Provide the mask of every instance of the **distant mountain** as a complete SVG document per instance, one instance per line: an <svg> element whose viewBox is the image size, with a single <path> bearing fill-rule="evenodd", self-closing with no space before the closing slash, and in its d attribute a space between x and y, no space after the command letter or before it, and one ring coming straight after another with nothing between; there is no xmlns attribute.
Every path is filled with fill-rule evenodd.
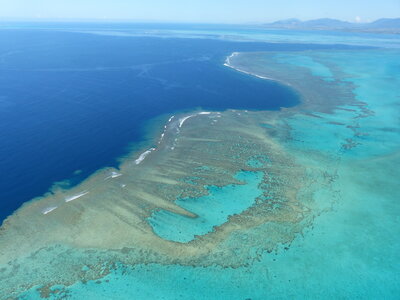
<svg viewBox="0 0 400 300"><path fill-rule="evenodd" d="M377 32L381 32L400 33L400 18L388 19L389 18L379 19L370 23L354 23L338 20L336 19L324 18L306 21L301 21L301 20L292 18L292 19L281 20L272 23L264 24L263 27L268 28L296 29L303 30L337 30L356 31Z"/></svg>
<svg viewBox="0 0 400 300"><path fill-rule="evenodd" d="M371 28L385 28L385 29L389 28L391 29L400 28L400 18L391 19L387 18L382 18L370 23L366 24L366 27Z"/></svg>
<svg viewBox="0 0 400 300"><path fill-rule="evenodd" d="M335 28L346 28L350 26L353 26L354 24L347 22L334 19L325 18L319 19L302 22L305 27L316 28L321 28L325 27L330 28L334 27Z"/></svg>
<svg viewBox="0 0 400 300"><path fill-rule="evenodd" d="M282 20L271 23L265 25L282 26L295 26L301 24L302 22L301 20L293 18L289 18L291 19Z"/></svg>
<svg viewBox="0 0 400 300"><path fill-rule="evenodd" d="M264 24L268 27L281 28L297 28L302 29L309 28L307 29L330 28L346 28L350 27L354 24L351 23L334 19L322 18L323 19L318 19L306 21L302 21L297 19L290 19L273 22L274 23Z"/></svg>

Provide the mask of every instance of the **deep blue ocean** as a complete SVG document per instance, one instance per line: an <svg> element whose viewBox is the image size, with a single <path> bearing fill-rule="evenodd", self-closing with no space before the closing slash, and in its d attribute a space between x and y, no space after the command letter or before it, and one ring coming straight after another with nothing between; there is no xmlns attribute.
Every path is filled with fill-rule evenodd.
<svg viewBox="0 0 400 300"><path fill-rule="evenodd" d="M26 29L3 29L0 34L0 221L9 215L23 203L46 192L54 182L70 179L72 184L76 184L95 171L106 166L118 166L118 159L127 153L128 146L143 140L145 122L160 115L199 108L210 110L240 109L271 110L296 105L300 99L295 92L281 85L242 74L223 66L226 56L235 51L269 51L343 48L342 46L297 44L276 44L245 42L235 42L212 39L196 39L110 36L52 30Z"/></svg>

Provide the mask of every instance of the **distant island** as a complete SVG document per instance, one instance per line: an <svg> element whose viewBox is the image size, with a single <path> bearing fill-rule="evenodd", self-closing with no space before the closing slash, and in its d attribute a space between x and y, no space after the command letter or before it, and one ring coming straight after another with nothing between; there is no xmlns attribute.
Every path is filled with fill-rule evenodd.
<svg viewBox="0 0 400 300"><path fill-rule="evenodd" d="M384 18L368 23L362 23L358 22L356 23L343 21L335 19L328 18L324 18L306 21L302 21L298 19L292 18L290 19L282 20L271 23L263 24L262 27L267 28L287 29L310 30L333 30L356 31L368 32L377 33L389 33L400 34L400 18Z"/></svg>

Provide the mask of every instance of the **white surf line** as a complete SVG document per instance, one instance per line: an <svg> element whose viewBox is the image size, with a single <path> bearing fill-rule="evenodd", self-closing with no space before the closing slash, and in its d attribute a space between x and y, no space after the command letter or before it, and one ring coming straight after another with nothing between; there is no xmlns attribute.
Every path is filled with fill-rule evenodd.
<svg viewBox="0 0 400 300"><path fill-rule="evenodd" d="M113 172L110 173L112 174L104 179L105 180L112 178L116 178L121 176L124 174L118 173L113 171Z"/></svg>
<svg viewBox="0 0 400 300"><path fill-rule="evenodd" d="M224 65L230 67L231 67L230 63L230 59L240 54L238 53L240 52L233 52L231 55L226 58Z"/></svg>
<svg viewBox="0 0 400 300"><path fill-rule="evenodd" d="M150 148L150 149L144 152L134 161L136 165L140 164L152 151L156 150L156 148Z"/></svg>
<svg viewBox="0 0 400 300"><path fill-rule="evenodd" d="M211 112L210 112L205 111L201 112L183 117L178 120L178 126L176 134L177 133L178 135L180 133L180 129L186 121L190 118L200 115L209 115L213 113ZM164 130L159 139L158 144L161 144L166 134L168 128L168 124L175 118L175 114L169 118L168 123L164 126ZM148 155L150 150L155 151L153 150L157 150L153 148L143 153L134 163L138 164L143 160L140 160L142 155L146 155L144 157ZM177 139L178 138L175 138L174 143L169 149L174 150L176 145ZM216 112L214 113L218 116L221 112Z"/></svg>
<svg viewBox="0 0 400 300"><path fill-rule="evenodd" d="M166 128L163 133L161 135L159 141L158 139L158 144L162 144L161 143L165 135Z"/></svg>
<svg viewBox="0 0 400 300"><path fill-rule="evenodd" d="M281 83L286 85L291 86L289 83L275 79L270 77L259 75L255 73L249 72L239 68L232 66L230 62L230 59L239 54L238 52L234 52L234 53L227 57L225 61L224 66L228 67L242 73L256 77L262 79L269 80Z"/></svg>
<svg viewBox="0 0 400 300"><path fill-rule="evenodd" d="M196 115L190 115L188 116L187 116L183 118L179 119L179 127L180 129L183 125L185 121L194 116Z"/></svg>
<svg viewBox="0 0 400 300"><path fill-rule="evenodd" d="M263 76L250 72L246 71L236 67L234 67L231 65L225 63L224 65L235 70L245 74L249 75L262 79L270 80L275 81L279 81L275 79L270 77Z"/></svg>
<svg viewBox="0 0 400 300"><path fill-rule="evenodd" d="M213 119L221 117L221 113L219 112L215 112L214 114L209 117ZM236 110L231 110L234 111Z"/></svg>
<svg viewBox="0 0 400 300"><path fill-rule="evenodd" d="M123 174L115 172L112 172L111 178L116 178L122 176Z"/></svg>
<svg viewBox="0 0 400 300"><path fill-rule="evenodd" d="M51 212L58 208L57 206L52 206L54 207L49 207L43 210L42 213L44 215L46 215Z"/></svg>
<svg viewBox="0 0 400 300"><path fill-rule="evenodd" d="M188 120L188 119L198 115L208 115L212 113L210 112L199 112L199 113L192 115L187 116L180 119L179 120L179 128L181 128L186 120Z"/></svg>
<svg viewBox="0 0 400 300"><path fill-rule="evenodd" d="M89 193L89 191L84 191L76 195L70 197L66 197L65 200L65 202L69 202L77 199Z"/></svg>
<svg viewBox="0 0 400 300"><path fill-rule="evenodd" d="M170 124L171 122L175 117L175 115L172 115L168 120L166 125L164 125L164 129L162 133L158 142L158 144L161 144L162 141L165 136L168 126L169 122Z"/></svg>

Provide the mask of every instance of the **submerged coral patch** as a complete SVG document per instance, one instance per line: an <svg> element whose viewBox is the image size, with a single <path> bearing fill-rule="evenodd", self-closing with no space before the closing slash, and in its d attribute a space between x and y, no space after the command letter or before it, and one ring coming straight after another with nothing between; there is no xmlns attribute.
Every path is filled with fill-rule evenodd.
<svg viewBox="0 0 400 300"><path fill-rule="evenodd" d="M197 236L204 235L213 231L214 227L219 226L228 221L229 217L235 214L239 214L254 204L257 197L259 197L262 193L258 186L262 182L263 176L262 172L241 171L234 177L242 184L234 184L222 187L210 186L206 187L208 194L204 196L196 198L185 198L176 200L176 204L194 214L194 218L181 215L164 210L159 210L152 214L148 221L157 235L167 240L184 243L191 241Z"/></svg>

